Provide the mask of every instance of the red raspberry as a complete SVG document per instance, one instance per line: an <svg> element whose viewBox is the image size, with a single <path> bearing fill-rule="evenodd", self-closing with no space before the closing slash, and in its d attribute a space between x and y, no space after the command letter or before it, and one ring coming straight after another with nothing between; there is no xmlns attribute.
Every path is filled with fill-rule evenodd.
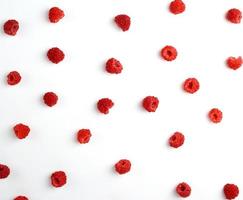
<svg viewBox="0 0 243 200"><path fill-rule="evenodd" d="M200 87L200 85L197 79L195 78L189 78L185 80L183 87L185 91L192 94L198 91Z"/></svg>
<svg viewBox="0 0 243 200"><path fill-rule="evenodd" d="M18 21L17 21L13 19L6 21L3 28L5 33L11 36L15 36L16 35L19 28L19 24Z"/></svg>
<svg viewBox="0 0 243 200"><path fill-rule="evenodd" d="M157 110L159 103L159 99L156 97L152 96L148 96L144 98L142 104L145 110L147 110L149 112L155 112Z"/></svg>
<svg viewBox="0 0 243 200"><path fill-rule="evenodd" d="M97 107L100 112L104 114L108 114L109 113L109 109L111 109L114 105L114 103L108 98L103 98L99 100L97 104Z"/></svg>
<svg viewBox="0 0 243 200"><path fill-rule="evenodd" d="M186 7L183 1L181 0L175 0L171 2L169 6L169 9L171 13L175 14L179 14L184 12Z"/></svg>
<svg viewBox="0 0 243 200"><path fill-rule="evenodd" d="M29 135L30 131L30 130L29 126L25 125L21 123L18 124L13 127L13 129L15 134L18 139L23 139L27 137Z"/></svg>
<svg viewBox="0 0 243 200"><path fill-rule="evenodd" d="M189 196L190 196L191 192L191 188L187 183L183 182L179 184L178 184L176 188L176 191L179 196L185 198Z"/></svg>
<svg viewBox="0 0 243 200"><path fill-rule="evenodd" d="M232 23L237 24L239 24L241 22L242 14L240 10L235 8L228 10L227 14L226 15L226 19Z"/></svg>
<svg viewBox="0 0 243 200"><path fill-rule="evenodd" d="M214 123L218 123L221 122L222 118L223 118L223 114L219 109L215 108L213 108L213 110L212 108L208 114L209 119Z"/></svg>
<svg viewBox="0 0 243 200"><path fill-rule="evenodd" d="M84 144L89 142L90 140L91 135L92 137L90 130L88 129L82 129L78 131L77 136L77 141L78 139L79 143Z"/></svg>
<svg viewBox="0 0 243 200"><path fill-rule="evenodd" d="M226 199L235 199L239 194L239 187L238 189L237 185L231 184L226 184L223 189L225 196Z"/></svg>
<svg viewBox="0 0 243 200"><path fill-rule="evenodd" d="M130 161L126 159L123 159L119 161L115 164L115 168L116 172L118 172L120 174L124 174L129 172L131 168L131 163Z"/></svg>
<svg viewBox="0 0 243 200"><path fill-rule="evenodd" d="M14 85L18 84L21 80L21 76L17 71L14 71L10 72L7 76L7 83L10 85Z"/></svg>
<svg viewBox="0 0 243 200"><path fill-rule="evenodd" d="M48 92L44 94L43 98L44 102L47 106L51 107L55 105L56 105L56 104L58 100L58 96L53 92Z"/></svg>
<svg viewBox="0 0 243 200"><path fill-rule="evenodd" d="M28 198L24 196L17 196L17 197L13 199L15 200L28 200Z"/></svg>
<svg viewBox="0 0 243 200"><path fill-rule="evenodd" d="M161 57L167 61L172 61L176 59L177 55L178 54L176 49L172 46L165 46L161 51Z"/></svg>
<svg viewBox="0 0 243 200"><path fill-rule="evenodd" d="M114 74L118 74L122 72L123 68L122 64L116 59L114 58L110 58L106 63L106 71L109 73Z"/></svg>
<svg viewBox="0 0 243 200"><path fill-rule="evenodd" d="M117 15L114 20L118 27L119 27L124 31L128 31L130 27L131 21L130 17L128 15L122 14L121 15Z"/></svg>
<svg viewBox="0 0 243 200"><path fill-rule="evenodd" d="M8 166L1 164L0 165L0 179L4 179L8 177L10 173L10 170Z"/></svg>
<svg viewBox="0 0 243 200"><path fill-rule="evenodd" d="M49 19L51 23L56 23L58 22L65 16L64 11L57 7L52 7L49 11Z"/></svg>
<svg viewBox="0 0 243 200"><path fill-rule="evenodd" d="M183 145L184 143L185 138L183 134L179 132L175 132L169 139L169 145L172 147L177 148Z"/></svg>
<svg viewBox="0 0 243 200"><path fill-rule="evenodd" d="M57 187L61 187L66 184L67 178L65 172L61 171L57 171L53 173L52 172L51 179L51 183L53 186L59 188Z"/></svg>
<svg viewBox="0 0 243 200"><path fill-rule="evenodd" d="M243 61L241 56L237 57L239 58L233 57L229 57L226 61L228 67L234 70L236 70L242 66Z"/></svg>
<svg viewBox="0 0 243 200"><path fill-rule="evenodd" d="M49 60L53 63L57 64L62 61L63 61L64 57L65 59L65 53L64 55L63 51L56 47L49 49L47 53L47 56Z"/></svg>

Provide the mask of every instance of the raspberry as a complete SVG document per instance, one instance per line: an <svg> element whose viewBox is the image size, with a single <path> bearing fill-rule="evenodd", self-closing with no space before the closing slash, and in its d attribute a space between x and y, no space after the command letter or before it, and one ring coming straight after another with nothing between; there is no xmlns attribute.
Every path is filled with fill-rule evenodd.
<svg viewBox="0 0 243 200"><path fill-rule="evenodd" d="M3 179L8 177L10 173L10 170L8 166L1 164L0 165L0 179Z"/></svg>
<svg viewBox="0 0 243 200"><path fill-rule="evenodd" d="M114 105L114 103L108 98L103 98L99 100L97 104L97 107L100 112L104 114L108 114L109 113L109 109L111 109Z"/></svg>
<svg viewBox="0 0 243 200"><path fill-rule="evenodd" d="M214 108L210 110L208 114L209 119L214 123L218 123L221 122L222 118L223 118L223 114L219 109L215 108Z"/></svg>
<svg viewBox="0 0 243 200"><path fill-rule="evenodd" d="M58 100L58 96L53 92L48 92L44 94L43 98L44 102L47 106L51 107L55 105L56 105L56 104Z"/></svg>
<svg viewBox="0 0 243 200"><path fill-rule="evenodd" d="M123 68L122 64L116 59L114 58L110 58L106 63L106 71L109 73L114 74L118 74L122 72Z"/></svg>
<svg viewBox="0 0 243 200"><path fill-rule="evenodd" d="M185 91L192 94L198 91L200 87L200 85L197 79L195 78L189 78L185 80L183 87Z"/></svg>
<svg viewBox="0 0 243 200"><path fill-rule="evenodd" d="M234 70L236 70L242 66L243 61L241 56L237 57L239 58L233 57L229 57L226 61L228 67Z"/></svg>
<svg viewBox="0 0 243 200"><path fill-rule="evenodd" d="M21 76L17 71L14 71L10 72L7 76L7 83L10 85L14 85L18 84L21 80Z"/></svg>
<svg viewBox="0 0 243 200"><path fill-rule="evenodd" d="M19 24L18 21L17 21L13 19L6 21L3 28L5 33L11 36L15 36L16 35L19 28Z"/></svg>
<svg viewBox="0 0 243 200"><path fill-rule="evenodd" d="M171 13L175 14L179 14L184 12L186 7L183 1L181 0L175 0L171 2L169 6L169 9Z"/></svg>
<svg viewBox="0 0 243 200"><path fill-rule="evenodd" d="M77 141L78 139L79 143L84 144L89 142L90 140L91 135L92 137L90 130L88 129L82 129L78 131L77 136Z"/></svg>
<svg viewBox="0 0 243 200"><path fill-rule="evenodd" d="M56 23L58 22L65 16L64 11L57 7L52 7L49 11L49 19L51 23Z"/></svg>
<svg viewBox="0 0 243 200"><path fill-rule="evenodd" d="M169 139L169 145L172 147L177 148L183 145L184 143L185 138L183 134L179 132L175 132Z"/></svg>
<svg viewBox="0 0 243 200"><path fill-rule="evenodd" d="M190 196L191 192L191 188L187 183L183 182L179 184L178 184L176 188L176 191L179 196L185 198L189 196Z"/></svg>
<svg viewBox="0 0 243 200"><path fill-rule="evenodd" d="M61 187L66 184L67 178L65 172L61 171L57 171L53 173L52 172L51 179L51 183L53 186L59 188L57 187Z"/></svg>
<svg viewBox="0 0 243 200"><path fill-rule="evenodd" d="M15 134L18 139L22 139L26 138L29 134L30 130L29 126L25 125L21 123L18 124L13 127L13 129Z"/></svg>
<svg viewBox="0 0 243 200"><path fill-rule="evenodd" d="M166 46L161 50L161 54L160 52L162 58L167 61L172 61L176 59L177 55L178 54L176 49L172 46L166 45L168 46Z"/></svg>
<svg viewBox="0 0 243 200"><path fill-rule="evenodd" d="M148 96L144 98L142 104L145 110L147 110L149 112L155 112L157 110L159 103L159 99L156 97L152 96Z"/></svg>
<svg viewBox="0 0 243 200"><path fill-rule="evenodd" d="M28 198L24 196L17 196L17 197L13 199L15 200L28 200Z"/></svg>
<svg viewBox="0 0 243 200"><path fill-rule="evenodd" d="M237 185L231 184L226 184L223 189L224 193L226 199L235 199L239 194L239 187L238 189Z"/></svg>
<svg viewBox="0 0 243 200"><path fill-rule="evenodd" d="M121 31L128 31L130 27L131 21L130 17L128 15L122 14L121 15L117 15L114 20L118 27L119 27L123 30Z"/></svg>
<svg viewBox="0 0 243 200"><path fill-rule="evenodd" d="M119 161L115 164L115 168L116 172L118 172L120 174L124 174L129 172L131 168L131 163L130 161L126 159L123 159Z"/></svg>
<svg viewBox="0 0 243 200"><path fill-rule="evenodd" d="M240 10L235 8L233 8L229 10L228 11L226 15L226 19L232 23L237 24L239 24L241 22L242 14Z"/></svg>
<svg viewBox="0 0 243 200"><path fill-rule="evenodd" d="M49 60L53 63L58 64L59 62L63 61L64 57L65 59L65 53L64 55L63 51L56 47L52 47L54 48L49 49L47 53L47 56Z"/></svg>

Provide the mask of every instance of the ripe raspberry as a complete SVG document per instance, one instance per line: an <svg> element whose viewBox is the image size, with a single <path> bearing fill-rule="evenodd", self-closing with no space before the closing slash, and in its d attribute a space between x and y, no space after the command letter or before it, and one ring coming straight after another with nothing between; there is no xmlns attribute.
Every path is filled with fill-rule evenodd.
<svg viewBox="0 0 243 200"><path fill-rule="evenodd" d="M243 61L241 56L237 57L239 58L233 57L229 57L226 61L228 67L234 70L236 70L242 66Z"/></svg>
<svg viewBox="0 0 243 200"><path fill-rule="evenodd" d="M18 84L21 80L21 76L17 71L14 71L10 72L7 76L7 83L10 85L14 85Z"/></svg>
<svg viewBox="0 0 243 200"><path fill-rule="evenodd" d="M121 15L117 15L114 20L118 27L119 27L124 31L128 31L130 27L131 21L130 17L128 15L122 14Z"/></svg>
<svg viewBox="0 0 243 200"><path fill-rule="evenodd" d="M51 179L51 183L53 186L59 188L57 187L61 187L66 184L67 178L65 172L61 171L57 171L53 173L52 172Z"/></svg>
<svg viewBox="0 0 243 200"><path fill-rule="evenodd" d="M161 51L160 53L162 58L167 61L172 61L176 59L177 55L178 54L176 49L172 46L165 46Z"/></svg>
<svg viewBox="0 0 243 200"><path fill-rule="evenodd" d="M44 94L43 98L44 102L47 106L51 107L55 105L56 105L56 104L58 100L58 96L53 92L48 92Z"/></svg>
<svg viewBox="0 0 243 200"><path fill-rule="evenodd" d="M29 134L30 133L30 129L29 126L25 125L21 123L17 124L13 127L13 129L15 134L18 139L22 139L26 138Z"/></svg>
<svg viewBox="0 0 243 200"><path fill-rule="evenodd" d="M175 132L169 139L169 145L172 147L177 148L183 145L184 143L185 138L183 134L179 132Z"/></svg>
<svg viewBox="0 0 243 200"><path fill-rule="evenodd" d="M90 140L91 135L92 137L90 130L88 129L82 129L78 131L77 136L77 141L78 139L79 143L84 144L89 142Z"/></svg>
<svg viewBox="0 0 243 200"><path fill-rule="evenodd" d="M224 193L226 199L231 199L229 200L234 199L239 195L239 189L237 185L231 184L226 184L223 189Z"/></svg>
<svg viewBox="0 0 243 200"><path fill-rule="evenodd" d="M19 24L18 21L17 21L13 19L6 21L3 28L5 33L11 36L15 36L16 35L19 28Z"/></svg>
<svg viewBox="0 0 243 200"><path fill-rule="evenodd" d="M119 161L115 164L115 168L116 172L118 172L120 174L124 174L129 172L131 168L131 163L130 161L126 159L123 159Z"/></svg>
<svg viewBox="0 0 243 200"><path fill-rule="evenodd" d="M0 165L0 179L4 179L8 177L10 173L10 170L8 166L1 164Z"/></svg>
<svg viewBox="0 0 243 200"><path fill-rule="evenodd" d="M240 10L235 8L228 10L227 14L226 15L226 19L232 23L237 24L239 24L241 22L242 14Z"/></svg>
<svg viewBox="0 0 243 200"><path fill-rule="evenodd" d="M187 183L183 182L179 184L178 184L176 188L176 191L179 196L185 198L189 196L190 196L191 192L191 188Z"/></svg>
<svg viewBox="0 0 243 200"><path fill-rule="evenodd" d="M114 58L110 58L106 63L106 71L109 73L114 74L118 74L122 72L123 68L122 64L116 59Z"/></svg>
<svg viewBox="0 0 243 200"><path fill-rule="evenodd" d="M65 53L64 55L63 51L56 47L52 47L54 48L49 49L47 53L47 56L50 61L55 64L57 64L62 61L63 61L64 57L65 59Z"/></svg>
<svg viewBox="0 0 243 200"><path fill-rule="evenodd" d="M149 112L155 112L157 110L159 103L159 99L156 97L152 96L148 96L144 98L142 104L145 110L147 110Z"/></svg>
<svg viewBox="0 0 243 200"><path fill-rule="evenodd" d="M49 19L51 23L56 23L58 22L65 16L64 11L57 7L52 7L49 11Z"/></svg>
<svg viewBox="0 0 243 200"><path fill-rule="evenodd" d="M215 108L213 108L213 110L212 108L208 114L209 119L214 123L218 123L221 122L222 118L223 118L223 114L219 109Z"/></svg>
<svg viewBox="0 0 243 200"><path fill-rule="evenodd" d="M15 200L28 200L28 198L24 196L17 196L17 197L13 199Z"/></svg>
<svg viewBox="0 0 243 200"><path fill-rule="evenodd" d="M169 9L171 13L175 14L179 14L184 12L186 7L183 1L181 0L175 0L171 2L169 6Z"/></svg>
<svg viewBox="0 0 243 200"><path fill-rule="evenodd" d="M108 98L103 98L99 100L97 104L97 107L100 112L104 114L108 114L109 113L109 109L111 109L114 105L114 103Z"/></svg>
<svg viewBox="0 0 243 200"><path fill-rule="evenodd" d="M192 94L198 91L200 87L200 85L197 79L195 78L189 78L185 80L183 87L183 89L187 92Z"/></svg>

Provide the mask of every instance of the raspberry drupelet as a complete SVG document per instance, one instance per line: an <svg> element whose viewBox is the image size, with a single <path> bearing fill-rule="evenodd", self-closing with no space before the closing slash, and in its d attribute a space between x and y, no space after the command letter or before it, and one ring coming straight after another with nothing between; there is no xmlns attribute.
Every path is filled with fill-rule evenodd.
<svg viewBox="0 0 243 200"><path fill-rule="evenodd" d="M21 80L21 75L16 71L11 71L7 76L7 81L8 85L12 85L11 86L18 84Z"/></svg>
<svg viewBox="0 0 243 200"><path fill-rule="evenodd" d="M64 52L62 50L57 47L52 47L54 48L49 49L47 53L47 56L50 61L55 64L57 64L64 60L65 56Z"/></svg>
<svg viewBox="0 0 243 200"><path fill-rule="evenodd" d="M14 36L16 35L19 29L19 23L18 21L14 19L11 19L5 22L3 27L4 31L7 35Z"/></svg>
<svg viewBox="0 0 243 200"><path fill-rule="evenodd" d="M53 173L52 172L51 178L51 182L52 186L57 187L55 188L61 187L65 185L67 181L67 179L66 175L64 171L57 171Z"/></svg>
<svg viewBox="0 0 243 200"><path fill-rule="evenodd" d="M112 100L108 98L103 98L99 100L97 104L97 108L100 112L104 114L108 114L110 109L114 106L114 104Z"/></svg>
<svg viewBox="0 0 243 200"><path fill-rule="evenodd" d="M228 11L226 15L226 19L230 22L236 24L237 24L241 23L242 15L241 11L239 9L233 8L229 10Z"/></svg>
<svg viewBox="0 0 243 200"><path fill-rule="evenodd" d="M122 175L123 174L128 173L131 169L131 162L129 160L125 159L122 159L115 164L115 168L116 172Z"/></svg>
<svg viewBox="0 0 243 200"><path fill-rule="evenodd" d="M123 31L124 31L124 32L129 30L131 24L131 20L129 16L125 14L119 14L121 15L117 15L114 19L115 22L119 28Z"/></svg>
<svg viewBox="0 0 243 200"><path fill-rule="evenodd" d="M192 94L198 91L200 87L199 81L195 78L189 78L185 80L183 86L184 91L185 91Z"/></svg>
<svg viewBox="0 0 243 200"><path fill-rule="evenodd" d="M224 194L226 199L227 199L231 200L236 198L239 194L239 190L238 186L234 184L229 184L229 183L225 185L223 189Z"/></svg>
<svg viewBox="0 0 243 200"><path fill-rule="evenodd" d="M165 60L168 61L172 61L176 59L178 54L176 48L172 46L168 45L163 48L162 49L160 53L161 57Z"/></svg>
<svg viewBox="0 0 243 200"><path fill-rule="evenodd" d="M7 178L10 174L10 169L7 165L1 164L0 165L0 179L4 179Z"/></svg>
<svg viewBox="0 0 243 200"><path fill-rule="evenodd" d="M183 134L179 132L175 132L169 139L169 145L172 147L177 148L183 145L184 143L185 138Z"/></svg>
<svg viewBox="0 0 243 200"><path fill-rule="evenodd" d="M43 99L44 102L47 106L52 107L57 104L58 98L58 96L53 92L48 92L44 94Z"/></svg>
<svg viewBox="0 0 243 200"><path fill-rule="evenodd" d="M106 65L106 71L109 73L114 74L118 74L122 72L123 68L123 67L119 60L118 60L114 58L109 58L111 59L107 60Z"/></svg>
<svg viewBox="0 0 243 200"><path fill-rule="evenodd" d="M191 188L187 183L183 182L179 184L178 184L176 188L176 191L179 196L185 198L190 196L191 192Z"/></svg>
<svg viewBox="0 0 243 200"><path fill-rule="evenodd" d="M179 14L184 12L186 8L185 3L181 0L175 0L171 2L169 6L169 9L171 13L175 14Z"/></svg>
<svg viewBox="0 0 243 200"><path fill-rule="evenodd" d="M229 57L226 61L227 66L231 69L236 70L242 66L243 61L241 56L237 57Z"/></svg>
<svg viewBox="0 0 243 200"><path fill-rule="evenodd" d="M52 23L56 23L58 22L65 16L64 11L57 7L52 7L49 11L49 21Z"/></svg>
<svg viewBox="0 0 243 200"><path fill-rule="evenodd" d="M77 135L77 139L80 144L85 144L89 142L92 135L90 130L88 129L82 129L78 131Z"/></svg>
<svg viewBox="0 0 243 200"><path fill-rule="evenodd" d="M22 139L26 138L29 134L30 133L30 129L29 126L25 125L26 124L18 123L20 124L16 124L13 128L15 134L18 139Z"/></svg>
<svg viewBox="0 0 243 200"><path fill-rule="evenodd" d="M214 108L210 110L208 114L209 119L214 123L220 123L222 121L223 115L222 111L217 108Z"/></svg>
<svg viewBox="0 0 243 200"><path fill-rule="evenodd" d="M152 96L148 96L144 98L142 102L142 105L145 110L149 112L155 112L157 109L159 105L159 99L156 97Z"/></svg>

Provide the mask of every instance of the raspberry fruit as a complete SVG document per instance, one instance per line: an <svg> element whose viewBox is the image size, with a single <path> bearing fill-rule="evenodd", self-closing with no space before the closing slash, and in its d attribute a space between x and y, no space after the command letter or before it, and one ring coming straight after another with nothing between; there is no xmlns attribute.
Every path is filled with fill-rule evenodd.
<svg viewBox="0 0 243 200"><path fill-rule="evenodd" d="M44 94L43 98L44 102L47 106L51 107L55 105L56 105L56 104L58 100L58 96L53 92L48 92Z"/></svg>
<svg viewBox="0 0 243 200"><path fill-rule="evenodd" d="M131 168L131 163L130 161L126 159L123 159L119 161L115 164L115 168L116 172L118 172L120 174L124 174L129 172Z"/></svg>
<svg viewBox="0 0 243 200"><path fill-rule="evenodd" d="M106 71L109 73L114 74L118 74L122 72L123 68L122 64L118 60L114 58L110 58L106 63Z"/></svg>
<svg viewBox="0 0 243 200"><path fill-rule="evenodd" d="M172 61L176 59L178 53L177 52L176 48L175 48L172 46L168 46L170 45L166 46L162 49L160 53L162 58L167 61Z"/></svg>
<svg viewBox="0 0 243 200"><path fill-rule="evenodd" d="M108 114L109 113L109 109L111 109L114 105L114 104L111 99L107 98L103 98L99 100L97 104L97 107L100 112L104 114Z"/></svg>
<svg viewBox="0 0 243 200"><path fill-rule="evenodd" d="M235 199L239 194L239 189L237 185L233 184L226 184L223 189L226 200L227 199L232 200L230 199Z"/></svg>
<svg viewBox="0 0 243 200"><path fill-rule="evenodd" d="M223 115L222 111L218 110L220 109L214 108L210 110L208 114L209 119L214 123L218 123L221 122L221 121L223 117Z"/></svg>
<svg viewBox="0 0 243 200"><path fill-rule="evenodd" d="M235 8L233 8L229 10L228 11L226 15L226 19L232 23L237 24L239 24L241 22L242 14L240 10Z"/></svg>
<svg viewBox="0 0 243 200"><path fill-rule="evenodd" d="M130 27L131 21L130 17L128 15L122 14L121 15L117 15L114 20L118 27L119 27L123 30L121 31L128 31Z"/></svg>
<svg viewBox="0 0 243 200"><path fill-rule="evenodd" d="M78 139L79 143L84 144L89 142L90 140L91 135L92 137L90 130L88 129L82 129L78 131L77 136L77 141Z"/></svg>
<svg viewBox="0 0 243 200"><path fill-rule="evenodd" d="M8 177L10 173L10 170L8 166L3 164L0 164L0 179L4 179Z"/></svg>
<svg viewBox="0 0 243 200"><path fill-rule="evenodd" d="M15 134L18 139L22 139L26 138L29 134L30 133L30 129L29 126L25 125L21 123L17 124L13 127L13 129Z"/></svg>
<svg viewBox="0 0 243 200"><path fill-rule="evenodd" d="M176 191L179 196L185 198L189 196L190 196L191 192L191 188L187 183L183 182L179 184L178 184L176 188Z"/></svg>
<svg viewBox="0 0 243 200"><path fill-rule="evenodd" d="M147 110L149 112L155 112L157 110L159 103L159 99L156 97L152 96L148 96L144 98L142 104L145 110Z"/></svg>
<svg viewBox="0 0 243 200"><path fill-rule="evenodd" d="M185 80L183 87L183 89L187 92L192 94L198 91L200 87L200 85L197 79L195 78L189 78Z"/></svg>
<svg viewBox="0 0 243 200"><path fill-rule="evenodd" d="M13 19L6 21L3 27L5 33L11 36L15 36L17 33L19 29L19 25L18 21L17 21Z"/></svg>
<svg viewBox="0 0 243 200"><path fill-rule="evenodd" d="M10 85L14 85L18 84L21 80L21 76L17 71L14 71L10 72L7 76L7 83Z"/></svg>
<svg viewBox="0 0 243 200"><path fill-rule="evenodd" d="M57 187L61 187L65 185L67 181L67 178L65 172L61 171L57 171L53 173L52 172L51 179L51 183L53 186L59 188Z"/></svg>
<svg viewBox="0 0 243 200"><path fill-rule="evenodd" d="M17 197L13 199L15 200L28 200L28 198L24 196L17 196Z"/></svg>
<svg viewBox="0 0 243 200"><path fill-rule="evenodd" d="M49 49L47 53L47 56L50 61L55 64L57 64L61 62L65 57L65 53L64 55L63 51L56 47L52 47L54 48Z"/></svg>
<svg viewBox="0 0 243 200"><path fill-rule="evenodd" d="M171 13L175 14L179 14L184 12L186 7L183 1L181 0L175 0L171 2L169 6L169 9Z"/></svg>
<svg viewBox="0 0 243 200"><path fill-rule="evenodd" d="M64 11L57 7L52 7L49 11L49 19L51 23L56 23L58 22L65 16Z"/></svg>
<svg viewBox="0 0 243 200"><path fill-rule="evenodd" d="M184 143L185 138L183 134L179 132L175 132L169 139L169 145L172 147L177 148L183 145Z"/></svg>
<svg viewBox="0 0 243 200"><path fill-rule="evenodd" d="M226 61L227 66L232 69L235 70L236 70L242 66L243 61L241 56L237 57L238 58L234 57L229 57Z"/></svg>

